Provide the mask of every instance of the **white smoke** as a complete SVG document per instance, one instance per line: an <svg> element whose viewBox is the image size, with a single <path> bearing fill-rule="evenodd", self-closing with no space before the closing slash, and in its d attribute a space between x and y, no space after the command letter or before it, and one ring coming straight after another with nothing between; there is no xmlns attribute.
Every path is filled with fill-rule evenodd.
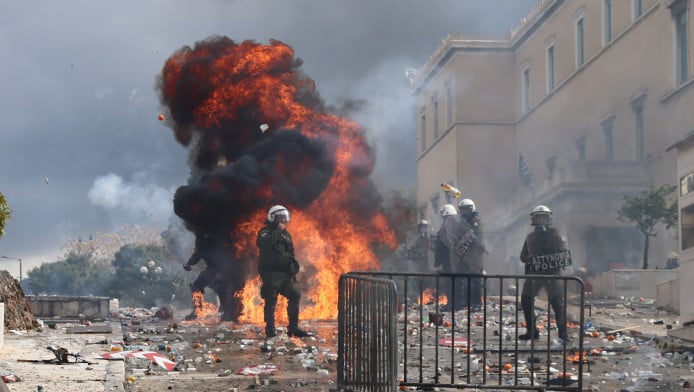
<svg viewBox="0 0 694 392"><path fill-rule="evenodd" d="M103 207L108 211L115 223L125 222L163 226L167 225L173 209L172 199L173 192L153 183L145 173L138 173L133 176L132 182L127 182L113 172L95 179L87 195L90 202L95 205Z"/></svg>
<svg viewBox="0 0 694 392"><path fill-rule="evenodd" d="M352 116L356 121L366 129L368 142L376 151L376 164L372 179L378 184L381 191L392 189L406 189L412 187L416 182L416 127L415 100L409 87L409 82L403 73L402 78L392 78L393 70L404 70L410 61L402 58L393 58L379 64L371 69L366 78L355 84L350 92L353 96L367 97L364 107Z"/></svg>

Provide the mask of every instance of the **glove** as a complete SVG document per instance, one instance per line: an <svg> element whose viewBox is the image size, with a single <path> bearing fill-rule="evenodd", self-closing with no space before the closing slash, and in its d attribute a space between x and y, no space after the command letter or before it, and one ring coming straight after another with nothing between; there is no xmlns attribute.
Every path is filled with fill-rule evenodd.
<svg viewBox="0 0 694 392"><path fill-rule="evenodd" d="M296 276L298 273L300 269L300 265L298 261L294 258L292 258L290 262L289 269L290 275L292 276Z"/></svg>
<svg viewBox="0 0 694 392"><path fill-rule="evenodd" d="M187 264L183 264L183 266L184 270L189 271L193 270L192 269L192 268L189 264L185 263Z"/></svg>

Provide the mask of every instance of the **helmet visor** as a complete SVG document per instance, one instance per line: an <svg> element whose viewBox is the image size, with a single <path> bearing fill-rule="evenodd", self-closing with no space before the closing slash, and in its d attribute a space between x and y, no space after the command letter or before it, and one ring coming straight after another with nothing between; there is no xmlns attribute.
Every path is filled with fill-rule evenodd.
<svg viewBox="0 0 694 392"><path fill-rule="evenodd" d="M281 223L285 223L289 221L289 219L288 214L287 214L284 212L279 212L273 215L274 222Z"/></svg>
<svg viewBox="0 0 694 392"><path fill-rule="evenodd" d="M461 213L464 214L471 214L474 210L473 206L469 205L463 205L459 207Z"/></svg>

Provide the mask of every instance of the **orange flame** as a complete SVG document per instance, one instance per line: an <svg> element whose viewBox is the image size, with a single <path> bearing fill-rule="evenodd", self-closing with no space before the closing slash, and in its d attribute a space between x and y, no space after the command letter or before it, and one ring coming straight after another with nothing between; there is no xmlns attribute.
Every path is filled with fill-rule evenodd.
<svg viewBox="0 0 694 392"><path fill-rule="evenodd" d="M422 294L418 299L418 305L423 305L421 304L427 305L435 303L435 295L434 290L430 288L426 288L422 293ZM444 305L448 303L447 298L445 294L441 294L438 298L439 305Z"/></svg>
<svg viewBox="0 0 694 392"><path fill-rule="evenodd" d="M394 249L397 245L396 235L388 225L385 215L364 210L376 211L376 205L367 205L360 195L373 193L373 186L368 180L375 163L362 128L356 122L341 116L324 113L322 105L314 102L319 96L313 82L298 70L293 48L275 39L265 46L248 40L238 44L223 36L198 44L194 49L186 47L171 56L164 65L162 92L165 102L177 109L191 107L190 111L179 113L173 110L170 118L175 122L174 131L178 141L187 146L193 139L193 132L199 132L206 145L206 151L218 154L228 162L235 161L243 147L288 131L298 131L306 138L321 142L334 161L334 170L321 194L301 210L281 201L287 196L276 192L271 182L264 182L244 198L265 201L276 200L290 208L291 220L288 225L301 267L296 283L302 293L301 319L333 319L337 317L338 280L341 274L357 270L378 270L381 265L375 251L380 247ZM261 210L245 212L229 233L234 242L235 256L240 260L257 260L256 236L264 221L268 206ZM243 305L240 322L263 322L262 299L259 295L261 279L251 277L238 295ZM279 167L285 161L278 155L275 169L282 177L295 180L312 171L311 162L292 163L291 167ZM280 295L276 310L278 322L286 319L286 303ZM258 131L257 124L267 125L263 132Z"/></svg>
<svg viewBox="0 0 694 392"><path fill-rule="evenodd" d="M577 364L581 362L581 358L582 358L584 363L588 363L589 361L588 356L588 352L584 351L581 356L581 352L578 351L574 353L567 353L566 359L574 364Z"/></svg>
<svg viewBox="0 0 694 392"><path fill-rule="evenodd" d="M392 247L397 243L393 234L388 229L383 216L379 215L372 219L373 228L357 227L349 223L349 220L340 217L344 212L334 211L336 224L326 226L320 221L322 207L320 202L313 205L306 211L297 211L293 213L287 229L293 235L297 258L302 265L297 284L302 292L301 318L312 319L333 319L337 317L337 292L340 275L349 271L362 270L374 270L380 268L380 264L372 248L374 238L382 237L385 245ZM241 295L244 311L239 321L259 323L263 321L262 300L259 295L261 282L257 276L247 282ZM237 252L243 254L252 249L256 258L255 238L258 230L262 227L264 212L258 212L255 219L239 226L238 238L245 239L236 243ZM286 300L280 295L276 309L276 321L286 321ZM322 213L332 215L333 211Z"/></svg>
<svg viewBox="0 0 694 392"><path fill-rule="evenodd" d="M193 310L196 316L195 320L188 323L203 324L215 324L219 321L218 312L218 308L213 304L205 301L203 293L199 292L193 292L192 294Z"/></svg>

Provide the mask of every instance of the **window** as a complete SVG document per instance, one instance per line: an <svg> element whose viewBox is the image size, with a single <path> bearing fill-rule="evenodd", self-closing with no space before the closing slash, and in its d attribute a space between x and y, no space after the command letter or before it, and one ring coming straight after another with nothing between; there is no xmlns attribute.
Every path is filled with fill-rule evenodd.
<svg viewBox="0 0 694 392"><path fill-rule="evenodd" d="M641 0L632 0L632 20L634 21L641 17L643 14L643 1Z"/></svg>
<svg viewBox="0 0 694 392"><path fill-rule="evenodd" d="M610 117L602 123L605 139L605 160L613 160L614 147L613 134L613 127L614 117Z"/></svg>
<svg viewBox="0 0 694 392"><path fill-rule="evenodd" d="M452 98L453 100L452 92L452 88L450 83L449 82L446 86L446 124L449 128L452 124L452 111L453 105Z"/></svg>
<svg viewBox="0 0 694 392"><path fill-rule="evenodd" d="M555 84L555 68L554 49L554 45L552 44L547 47L546 53L547 79L547 91L548 93L554 90Z"/></svg>
<svg viewBox="0 0 694 392"><path fill-rule="evenodd" d="M548 177L550 178L554 177L554 176L556 172L556 155L553 155L545 160L545 164L548 171Z"/></svg>
<svg viewBox="0 0 694 392"><path fill-rule="evenodd" d="M681 249L683 250L688 249L694 247L694 205L690 205L680 210L681 232Z"/></svg>
<svg viewBox="0 0 694 392"><path fill-rule="evenodd" d="M427 213L426 215L427 209L427 208L426 204L419 206L419 216L420 220L425 219L427 219Z"/></svg>
<svg viewBox="0 0 694 392"><path fill-rule="evenodd" d="M576 67L579 68L584 64L584 18L582 15L576 19Z"/></svg>
<svg viewBox="0 0 694 392"><path fill-rule="evenodd" d="M606 45L610 43L612 39L612 0L603 0L603 44Z"/></svg>
<svg viewBox="0 0 694 392"><path fill-rule="evenodd" d="M440 203L440 196L437 194L431 198L431 202L432 210L437 214L439 213Z"/></svg>
<svg viewBox="0 0 694 392"><path fill-rule="evenodd" d="M530 106L530 70L528 64L523 68L522 75L522 105L523 113L528 113Z"/></svg>
<svg viewBox="0 0 694 392"><path fill-rule="evenodd" d="M433 141L434 141L438 139L439 131L439 113L438 94L436 94L432 96L433 118Z"/></svg>
<svg viewBox="0 0 694 392"><path fill-rule="evenodd" d="M425 108L421 108L420 119L420 128L421 132L420 137L421 147L421 151L424 152L425 151L427 147L426 133L426 117Z"/></svg>
<svg viewBox="0 0 694 392"><path fill-rule="evenodd" d="M632 107L634 114L635 158L637 160L643 160L645 156L644 147L644 126L643 97L642 97L636 101L632 102Z"/></svg>
<svg viewBox="0 0 694 392"><path fill-rule="evenodd" d="M676 84L679 85L683 84L688 78L688 21L687 2L683 1L680 1L672 5L672 14L675 26L675 42Z"/></svg>
<svg viewBox="0 0 694 392"><path fill-rule="evenodd" d="M689 174L680 178L680 195L683 196L694 191L694 173L689 173Z"/></svg>
<svg viewBox="0 0 694 392"><path fill-rule="evenodd" d="M523 155L521 154L519 155L518 166L518 173L521 180L524 185L529 185L531 180L531 174L529 171L528 166Z"/></svg>
<svg viewBox="0 0 694 392"><path fill-rule="evenodd" d="M584 134L576 139L576 147L578 154L578 159L582 161L586 161L586 144L587 138Z"/></svg>

